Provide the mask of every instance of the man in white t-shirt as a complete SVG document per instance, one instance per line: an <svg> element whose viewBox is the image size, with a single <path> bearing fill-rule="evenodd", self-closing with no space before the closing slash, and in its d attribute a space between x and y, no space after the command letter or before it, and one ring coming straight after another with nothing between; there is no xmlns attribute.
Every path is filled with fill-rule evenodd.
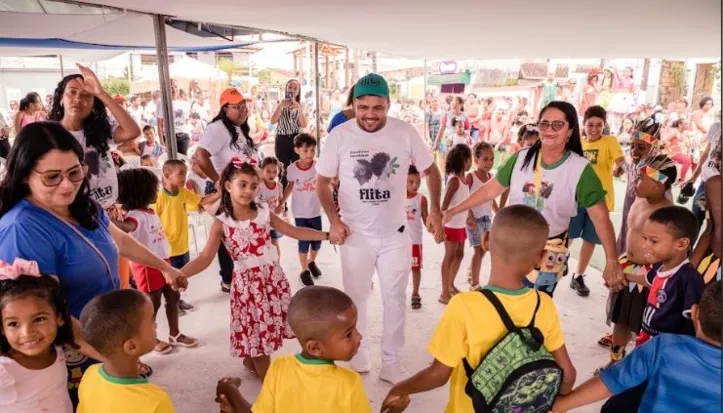
<svg viewBox="0 0 723 413"><path fill-rule="evenodd" d="M369 372L370 366L367 331L367 303L371 288L371 279L376 269L382 292L384 311L382 340L382 367L380 378L393 384L405 378L400 363L400 355L404 345L404 332L406 313L406 290L411 262L411 242L405 228L406 181L408 168L412 163L425 172L430 198L428 229L440 242L443 235L440 208L441 176L429 149L413 126L398 119L386 117L390 106L388 85L384 78L376 74L370 74L357 81L354 94L355 121L349 121L335 128L326 140L317 164L317 193L331 224L330 233L332 242L341 243L342 278L345 291L353 300L358 310L358 329L364 338L357 354L351 361L351 367L358 372ZM335 209L332 197L331 178L339 178L339 212Z"/></svg>
<svg viewBox="0 0 723 413"><path fill-rule="evenodd" d="M179 95L179 87L176 80L171 79L171 89L172 99L171 106L173 117L173 133L176 139L178 152L182 154L186 155L190 138L189 135L188 120L190 113L190 104L186 101L180 100ZM165 125L163 105L158 104L156 110L156 117L158 121L158 126L161 136L165 138ZM165 139L161 140L165 143Z"/></svg>

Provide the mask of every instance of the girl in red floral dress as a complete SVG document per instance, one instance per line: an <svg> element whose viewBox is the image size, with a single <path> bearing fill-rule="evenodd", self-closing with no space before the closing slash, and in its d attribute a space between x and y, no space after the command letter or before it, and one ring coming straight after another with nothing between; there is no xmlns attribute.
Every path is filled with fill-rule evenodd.
<svg viewBox="0 0 723 413"><path fill-rule="evenodd" d="M295 239L313 241L329 240L329 233L305 228L296 228L273 213L265 203L259 204L255 202L259 191L260 177L254 160L241 160L235 157L223 172L220 181L222 196L218 215L211 228L208 241L202 253L181 270L188 278L206 269L215 257L222 241L235 263L230 293L231 315L231 332L230 336L232 356L243 358L244 367L256 374L263 381L270 363L270 355L282 346L283 340L295 338L287 322L287 311L291 296L289 283L279 263L278 251L271 241L270 233L272 229Z"/></svg>

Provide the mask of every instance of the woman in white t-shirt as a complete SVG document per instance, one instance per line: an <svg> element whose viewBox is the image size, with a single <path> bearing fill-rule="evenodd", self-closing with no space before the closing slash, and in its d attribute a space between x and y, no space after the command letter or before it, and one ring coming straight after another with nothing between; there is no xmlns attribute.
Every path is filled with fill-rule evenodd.
<svg viewBox="0 0 723 413"><path fill-rule="evenodd" d="M250 159L258 162L258 156L254 142L251 137L248 122L248 108L245 99L239 91L234 88L228 88L220 95L220 104L221 108L218 114L206 128L194 154L193 159L205 175L214 182L219 182L220 174L226 168L233 158ZM222 278L221 289L225 292L229 292L233 269L233 262L222 242L219 248L220 273Z"/></svg>
<svg viewBox="0 0 723 413"><path fill-rule="evenodd" d="M96 76L89 68L78 65L81 74L68 75L59 83L55 91L52 109L48 119L58 122L78 140L84 151L84 162L89 168L91 198L101 204L109 213L110 219L121 219L113 208L118 196L118 184L116 172L110 153L110 143L120 144L134 139L141 134L140 128L127 111L120 106L103 88ZM112 126L107 115L106 107L116 121Z"/></svg>
<svg viewBox="0 0 723 413"><path fill-rule="evenodd" d="M578 205L585 206L603 245L607 261L603 276L608 286L615 292L625 286L625 278L618 263L615 235L605 200L605 192L599 179L587 160L583 157L577 113L573 105L566 102L554 101L543 108L539 116L540 140L530 148L526 148L511 156L494 177L464 200L445 211L443 223L447 222L458 213L488 202L496 198L509 188L509 205L521 204L530 206L541 212L550 226L549 235L550 240L556 239L566 243L570 219L577 215ZM542 290L552 296L552 291ZM576 278L573 282L582 281Z"/></svg>

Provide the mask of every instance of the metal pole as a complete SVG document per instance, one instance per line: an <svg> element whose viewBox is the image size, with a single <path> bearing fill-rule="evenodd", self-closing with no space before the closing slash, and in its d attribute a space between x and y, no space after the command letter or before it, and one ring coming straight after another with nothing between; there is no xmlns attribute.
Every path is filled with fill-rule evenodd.
<svg viewBox="0 0 723 413"><path fill-rule="evenodd" d="M314 42L314 62L315 84L316 115L316 134L317 142L319 142L321 138L321 131L320 98L320 78L321 76L319 70L319 42ZM320 155L321 145L317 143L317 154Z"/></svg>
<svg viewBox="0 0 723 413"><path fill-rule="evenodd" d="M427 104L426 100L427 88L427 73L428 69L427 64L427 59L424 59L424 65L423 84L423 88L424 96L423 94L425 112L424 121L424 139L426 142L429 138L428 123L426 115L427 109Z"/></svg>
<svg viewBox="0 0 723 413"><path fill-rule="evenodd" d="M165 16L156 14L153 15L154 29L156 41L156 50L161 96L161 103L163 106L164 122L164 133L166 137L166 145L169 159L177 159L177 144L174 131L174 120L172 110L172 97L170 87L170 78L168 60L168 56L165 27Z"/></svg>
<svg viewBox="0 0 723 413"><path fill-rule="evenodd" d="M65 78L64 68L64 64L62 55L58 55L59 62L60 66L60 71L61 77Z"/></svg>

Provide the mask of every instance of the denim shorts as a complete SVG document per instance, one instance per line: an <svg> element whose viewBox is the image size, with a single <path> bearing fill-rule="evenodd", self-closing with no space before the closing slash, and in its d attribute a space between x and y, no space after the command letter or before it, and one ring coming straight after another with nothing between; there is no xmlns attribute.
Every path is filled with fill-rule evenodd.
<svg viewBox="0 0 723 413"><path fill-rule="evenodd" d="M277 231L273 229L271 229L270 234L270 236L272 240L276 240L280 239L283 235Z"/></svg>
<svg viewBox="0 0 723 413"><path fill-rule="evenodd" d="M170 263L173 268L180 269L184 266L190 262L190 252L185 252L187 253L176 256L173 256L169 258Z"/></svg>
<svg viewBox="0 0 723 413"><path fill-rule="evenodd" d="M322 229L322 220L321 216L313 218L295 218L295 226L302 228L309 228L321 231ZM298 241L299 253L308 253L310 249L314 251L319 251L321 247L321 241L302 241Z"/></svg>
<svg viewBox="0 0 723 413"><path fill-rule="evenodd" d="M467 237L469 240L470 246L475 247L481 246L481 239L484 232L488 232L490 228L491 224L491 218L488 216L483 216L476 219L477 226L474 231L471 227L467 227Z"/></svg>
<svg viewBox="0 0 723 413"><path fill-rule="evenodd" d="M589 216L586 208L582 207L578 207L577 216L571 218L568 231L570 239L582 238L584 240L592 244L599 245L601 244L593 223Z"/></svg>

